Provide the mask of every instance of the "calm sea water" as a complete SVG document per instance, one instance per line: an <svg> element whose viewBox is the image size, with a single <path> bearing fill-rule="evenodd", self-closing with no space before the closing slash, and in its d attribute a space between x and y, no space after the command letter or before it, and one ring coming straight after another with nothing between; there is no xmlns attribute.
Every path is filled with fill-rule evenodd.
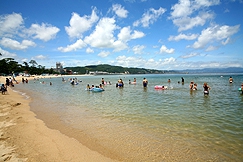
<svg viewBox="0 0 243 162"><path fill-rule="evenodd" d="M83 80L77 85L73 86L68 82L62 82L61 78L52 78L40 79L36 81L31 81L27 84L20 84L15 87L20 91L25 92L32 98L31 108L35 113L55 114L61 123L76 130L78 130L89 137L89 141L99 146L97 150L106 155L109 152L119 157L118 159L126 161L243 161L243 96L238 90L243 80L243 75L237 74L227 74L173 75L163 75L116 75L94 76L77 76L77 80ZM113 85L105 85L105 92L96 93L85 90L87 84L99 85L102 77ZM202 86L205 81L211 88L209 96L204 96ZM198 91L192 91L189 90L190 80L198 84ZM119 78L123 79L125 84L123 88L116 88L115 84ZM168 90L155 90L154 85L163 85L168 86ZM143 88L142 81L145 76L149 83L147 88ZM133 77L137 79L137 85L129 85L127 80L133 81ZM235 82L231 85L228 80L231 75ZM184 77L185 81L184 85L181 84L181 77ZM40 84L43 80L46 84ZM52 82L52 87L48 84ZM171 83L166 82L170 79Z"/></svg>

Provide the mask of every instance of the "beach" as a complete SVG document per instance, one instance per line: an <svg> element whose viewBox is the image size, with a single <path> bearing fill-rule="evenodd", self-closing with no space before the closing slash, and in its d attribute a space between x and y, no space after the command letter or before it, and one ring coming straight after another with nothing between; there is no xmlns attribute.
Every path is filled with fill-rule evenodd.
<svg viewBox="0 0 243 162"><path fill-rule="evenodd" d="M116 75L98 76L46 76L24 77L29 79L29 84L21 82L22 77L16 77L19 83L9 89L6 95L0 94L0 110L1 157L0 161L98 161L181 161L242 161L242 104L243 98L237 87L242 83L243 75L233 75L234 83L228 83L228 79L231 74L224 75L185 75L185 84L176 83L182 75L145 75L149 82L148 87L143 89L142 82L144 75L134 75L120 76ZM105 91L96 93L85 90L87 84L99 85L102 77L113 84L104 86ZM206 79L211 87L209 96L203 96L202 85ZM197 91L189 91L189 84L192 80L200 85ZM120 77L124 80L124 88L116 88L115 84ZM168 90L156 90L154 86L163 84L168 86ZM70 77L78 78L78 85L71 85L69 81ZM136 77L139 82L134 85L127 82ZM5 78L1 77L0 82L5 84ZM172 82L167 84L168 77Z"/></svg>
<svg viewBox="0 0 243 162"><path fill-rule="evenodd" d="M0 155L1 153L0 161L29 161L50 162L71 161L75 162L86 161L96 161L103 162L116 161L102 155L95 151L91 150L85 146L75 139L67 136L61 133L57 130L52 129L48 128L42 120L36 118L36 114L33 113L30 109L29 103L31 102L31 99L27 99L23 96L13 91L14 87L8 87L8 92L4 95L0 94ZM5 84L5 77L0 77L0 82ZM20 82L21 78L16 78Z"/></svg>

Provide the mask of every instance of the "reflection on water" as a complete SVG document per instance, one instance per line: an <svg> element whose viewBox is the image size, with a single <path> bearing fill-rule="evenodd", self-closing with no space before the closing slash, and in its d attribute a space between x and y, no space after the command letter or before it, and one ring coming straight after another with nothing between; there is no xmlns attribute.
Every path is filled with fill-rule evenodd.
<svg viewBox="0 0 243 162"><path fill-rule="evenodd" d="M242 154L243 146L243 97L238 90L243 80L243 75L233 75L234 81L233 85L228 83L229 74L221 77L221 75L184 75L185 83L183 84L178 83L182 75L145 75L149 82L147 89L142 87L143 75L125 75L127 76L91 76L79 77L78 79L83 81L78 85L72 86L67 82L62 82L60 78L51 78L52 86L48 84L44 85L37 82L32 81L27 85L18 85L19 89L31 90L30 94L33 98L33 102L32 106L34 111L52 112L58 114L63 122L68 125L86 132L91 138L98 139L99 144L119 155L126 157L125 161L152 161L171 160L188 161L196 158L199 161L211 160L220 161L241 161L243 158ZM104 92L98 93L94 93L84 90L87 84L100 84L102 77L107 81L111 81L113 85L106 85ZM203 82L207 82L211 88L209 96L203 96ZM124 88L116 88L115 84L120 77L125 83ZM198 90L189 90L189 84L191 80L198 84ZM168 86L168 90L155 90L154 85L163 85ZM135 76L137 79L137 85L128 85L128 79L133 80ZM43 79L47 84L51 79ZM171 83L166 82L170 77ZM40 108L38 104L42 105Z"/></svg>

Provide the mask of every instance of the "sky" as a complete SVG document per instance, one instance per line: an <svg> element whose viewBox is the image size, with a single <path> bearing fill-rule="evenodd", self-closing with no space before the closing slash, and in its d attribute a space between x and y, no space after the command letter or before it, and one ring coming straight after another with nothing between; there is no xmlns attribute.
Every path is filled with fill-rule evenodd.
<svg viewBox="0 0 243 162"><path fill-rule="evenodd" d="M243 67L243 0L68 0L0 0L0 52L2 55L0 59L7 58L13 58L21 64L35 60L37 64L48 68L55 67L57 62L61 62L64 67L71 67L104 64L127 67L132 67L163 70L176 70L212 68Z"/></svg>

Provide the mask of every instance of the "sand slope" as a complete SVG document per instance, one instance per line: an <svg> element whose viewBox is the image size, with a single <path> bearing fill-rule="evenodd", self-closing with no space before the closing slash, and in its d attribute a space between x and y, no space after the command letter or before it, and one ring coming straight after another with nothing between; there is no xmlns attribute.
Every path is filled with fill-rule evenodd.
<svg viewBox="0 0 243 162"><path fill-rule="evenodd" d="M36 118L34 113L30 109L29 105L30 99L26 99L22 96L14 91L10 88L8 88L8 91L5 96L0 93L0 161L22 161L55 162L66 162L64 161L73 162L78 162L82 161L93 162L97 161L101 162L103 161L107 162L112 161L116 161L103 156L96 152L91 150L77 141L78 140L69 137L61 133L57 130L53 130L46 127L44 122ZM4 78L0 78L0 82L4 83Z"/></svg>

